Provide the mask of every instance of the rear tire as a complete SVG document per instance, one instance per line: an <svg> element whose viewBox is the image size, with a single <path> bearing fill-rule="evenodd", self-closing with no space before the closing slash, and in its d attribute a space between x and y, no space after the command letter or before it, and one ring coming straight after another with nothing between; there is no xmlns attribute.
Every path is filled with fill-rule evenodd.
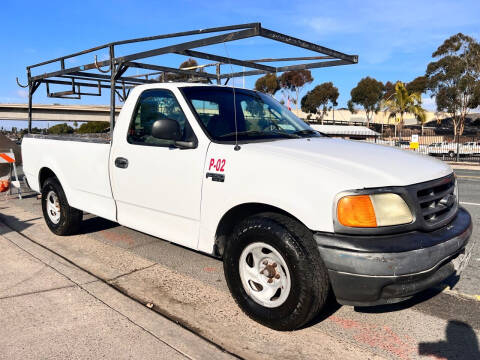
<svg viewBox="0 0 480 360"><path fill-rule="evenodd" d="M455 156L455 152L451 151L449 151L448 154L449 158L454 158Z"/></svg>
<svg viewBox="0 0 480 360"><path fill-rule="evenodd" d="M77 233L80 227L83 215L83 212L77 209L70 207L62 187L57 179L53 177L46 179L42 188L42 209L45 221L50 230L57 235L69 235Z"/></svg>
<svg viewBox="0 0 480 360"><path fill-rule="evenodd" d="M277 330L292 330L297 329L312 320L325 305L330 289L327 270L321 258L310 230L291 218L275 213L263 213L248 218L236 226L231 238L226 245L224 256L224 269L226 280L233 297L242 310L250 317L264 325Z"/></svg>

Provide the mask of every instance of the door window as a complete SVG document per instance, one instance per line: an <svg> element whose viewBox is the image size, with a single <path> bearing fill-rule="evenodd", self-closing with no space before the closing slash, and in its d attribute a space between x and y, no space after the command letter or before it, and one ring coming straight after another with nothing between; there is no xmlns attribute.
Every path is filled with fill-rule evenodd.
<svg viewBox="0 0 480 360"><path fill-rule="evenodd" d="M140 97L128 132L127 141L132 144L154 146L172 146L174 142L171 140L159 139L152 136L152 127L155 121L163 119L171 119L176 121L179 125L182 141L192 141L194 137L193 132L175 96L171 91L163 89L151 89L143 92Z"/></svg>

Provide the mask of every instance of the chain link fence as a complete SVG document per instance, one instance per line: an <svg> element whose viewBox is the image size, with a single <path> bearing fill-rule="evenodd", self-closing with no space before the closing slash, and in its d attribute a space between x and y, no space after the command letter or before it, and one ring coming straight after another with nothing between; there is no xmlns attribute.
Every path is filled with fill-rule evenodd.
<svg viewBox="0 0 480 360"><path fill-rule="evenodd" d="M362 141L400 148L406 151L412 151L447 161L470 162L476 163L480 165L480 134L456 136L452 134L436 134L433 129L425 128L403 128L400 136L400 131L392 126L377 124L373 124L369 127L363 126L346 126L337 122L334 124L325 124L320 126L316 123L310 123L313 128L326 134L329 136Z"/></svg>
<svg viewBox="0 0 480 360"><path fill-rule="evenodd" d="M383 137L372 138L372 137L364 139L365 141L397 147L409 151L415 151L422 154L427 155L449 161L470 162L476 162L480 164L480 136L462 136L458 137L458 141L455 141L454 137L440 136L418 136L418 145L413 143L412 138L400 137L381 138Z"/></svg>
<svg viewBox="0 0 480 360"><path fill-rule="evenodd" d="M364 141L376 143L395 147L403 149L407 151L413 151L448 161L467 162L475 162L480 164L480 136L459 136L456 140L454 136L435 135L431 136L426 136L416 135L419 137L381 137L383 136L365 138ZM419 141L415 145L415 140Z"/></svg>

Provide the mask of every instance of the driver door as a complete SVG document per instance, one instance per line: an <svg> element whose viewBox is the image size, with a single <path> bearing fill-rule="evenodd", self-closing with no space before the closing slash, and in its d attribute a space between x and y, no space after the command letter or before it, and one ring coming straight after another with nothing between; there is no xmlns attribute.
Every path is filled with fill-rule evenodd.
<svg viewBox="0 0 480 360"><path fill-rule="evenodd" d="M121 135L115 136L110 161L113 194L117 205L117 219L120 224L191 248L196 248L199 229L202 176L207 144L198 144L196 148L190 149L174 148L173 141L158 139L152 136L152 126L155 121L162 118L169 118L178 122L182 133L182 141L197 141L192 129L174 93L166 89L148 89L141 94L135 107L130 124L115 128Z"/></svg>

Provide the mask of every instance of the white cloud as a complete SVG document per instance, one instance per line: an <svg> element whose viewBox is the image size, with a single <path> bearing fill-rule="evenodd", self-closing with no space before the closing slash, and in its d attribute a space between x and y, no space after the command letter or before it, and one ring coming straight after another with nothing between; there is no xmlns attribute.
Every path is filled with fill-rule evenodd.
<svg viewBox="0 0 480 360"><path fill-rule="evenodd" d="M26 90L20 89L16 91L16 95L21 98L27 98L28 96L28 91Z"/></svg>
<svg viewBox="0 0 480 360"><path fill-rule="evenodd" d="M8 103L6 104L13 103L22 103L25 102L20 99L15 97L9 97L1 96L0 99L0 103Z"/></svg>
<svg viewBox="0 0 480 360"><path fill-rule="evenodd" d="M422 97L422 107L429 111L436 111L436 108L435 97L432 98L428 97Z"/></svg>
<svg viewBox="0 0 480 360"><path fill-rule="evenodd" d="M25 99L28 98L28 91L26 90L20 89L10 93L10 96L0 96L0 103L26 103Z"/></svg>
<svg viewBox="0 0 480 360"><path fill-rule="evenodd" d="M315 38L328 40L333 43L348 44L350 36L355 39L356 50L364 61L369 64L385 63L398 53L415 54L426 49L434 50L438 46L449 36L459 31L465 32L465 28L479 23L477 16L472 14L472 9L461 2L450 2L446 0L438 0L433 10L430 2L418 1L411 4L396 1L384 2L366 0L360 7L355 1L347 1L343 7L322 4L325 8L321 10L329 16L319 16L305 15L301 23L313 32ZM316 9L310 9L310 14L314 14ZM464 15L451 17L455 13ZM448 17L449 21L442 21ZM356 9L351 12L347 9Z"/></svg>
<svg viewBox="0 0 480 360"><path fill-rule="evenodd" d="M332 18L328 17L313 17L315 18L305 19L304 24L313 29L320 35L324 35L334 33L336 34L341 33L349 33L353 31L353 28L346 22L339 19Z"/></svg>

